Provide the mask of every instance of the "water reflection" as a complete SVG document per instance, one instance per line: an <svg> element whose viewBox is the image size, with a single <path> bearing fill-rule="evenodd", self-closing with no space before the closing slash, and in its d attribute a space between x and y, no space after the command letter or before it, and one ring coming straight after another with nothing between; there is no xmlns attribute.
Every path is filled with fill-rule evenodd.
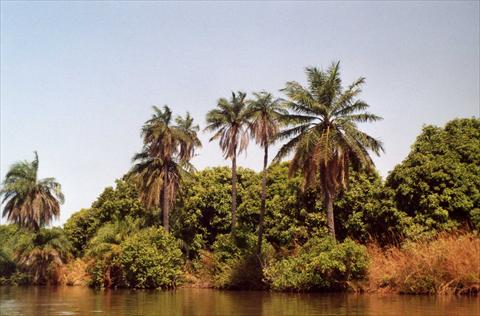
<svg viewBox="0 0 480 316"><path fill-rule="evenodd" d="M275 316L280 315L436 315L480 315L480 298L382 295L321 294L317 293L307 294L207 290L203 289L181 289L173 291L160 291L156 290L140 291L125 290L101 291L78 287L0 287L0 315L112 315L116 316L129 315L188 315L197 316L230 315L234 316L249 315Z"/></svg>

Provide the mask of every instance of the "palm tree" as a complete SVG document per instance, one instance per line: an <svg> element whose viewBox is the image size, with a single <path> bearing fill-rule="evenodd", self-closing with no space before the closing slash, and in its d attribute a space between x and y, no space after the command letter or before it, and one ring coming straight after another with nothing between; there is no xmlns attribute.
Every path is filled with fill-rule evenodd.
<svg viewBox="0 0 480 316"><path fill-rule="evenodd" d="M298 170L302 171L304 178L304 188L315 186L319 174L319 181L318 185L327 211L327 224L330 235L335 238L333 202L340 191L348 188L348 171L350 166L356 169L373 167L373 163L368 151L372 150L378 156L383 149L381 142L358 129L357 123L364 122L374 122L382 119L378 116L364 111L370 106L357 98L366 79L360 78L344 89L341 84L339 69L339 62L333 64L325 71L314 68L306 68L308 83L307 89L294 81L288 82L282 91L286 94L289 100L286 104L291 111L285 118L293 126L279 133L276 139L290 139L282 147L275 158L276 162L294 151L289 170L291 176Z"/></svg>
<svg viewBox="0 0 480 316"><path fill-rule="evenodd" d="M266 207L266 184L268 160L268 154L269 146L278 132L280 127L280 119L287 114L279 99L274 99L271 93L263 92L258 93L254 93L255 99L249 103L248 110L250 119L251 119L250 131L253 137L256 141L264 150L264 155L262 179L261 206L258 233L258 242L257 247L258 255L261 255L264 216Z"/></svg>
<svg viewBox="0 0 480 316"><path fill-rule="evenodd" d="M202 146L201 142L199 139L197 134L199 130L199 126L194 124L193 121L194 121L189 112L187 112L184 118L178 115L175 120L178 127L183 132L185 136L184 141L180 143L180 149L179 156L181 160L188 161L195 156L195 149Z"/></svg>
<svg viewBox="0 0 480 316"><path fill-rule="evenodd" d="M61 185L53 178L38 179L38 172L39 162L37 152L34 152L35 158L32 162L24 161L18 162L12 165L6 175L0 194L3 198L1 203L5 204L2 215L12 222L20 226L37 231L42 227L51 223L53 218L58 219L60 214L60 206L64 201L64 196L61 190Z"/></svg>
<svg viewBox="0 0 480 316"><path fill-rule="evenodd" d="M61 228L53 228L51 229L41 229L29 238L22 240L16 250L15 259L19 265L29 272L33 279L33 284L44 284L49 282L58 283L60 275L59 270L68 260L71 256L71 246L70 242L63 232Z"/></svg>
<svg viewBox="0 0 480 316"><path fill-rule="evenodd" d="M206 120L208 125L204 130L216 133L209 141L218 140L221 148L226 159L232 159L232 232L234 231L236 224L237 190L236 186L237 182L237 170L236 161L237 155L246 150L248 143L248 128L249 124L248 117L248 113L246 105L246 94L242 92L237 93L232 92L232 96L230 100L223 98L219 99L217 103L217 107L207 113Z"/></svg>
<svg viewBox="0 0 480 316"><path fill-rule="evenodd" d="M176 120L177 125L173 125L172 112L168 106L164 106L163 110L153 106L154 113L151 119L146 122L142 129L142 133L144 144L143 150L134 156L133 161L137 163L132 169L132 173L140 179L141 184L140 197L148 207L162 205L163 221L163 225L166 231L169 231L169 209L175 199L175 195L178 190L182 176L194 170L189 161L194 155L196 148L202 146L197 136L198 126L193 124L193 119L188 112L185 118L177 117Z"/></svg>

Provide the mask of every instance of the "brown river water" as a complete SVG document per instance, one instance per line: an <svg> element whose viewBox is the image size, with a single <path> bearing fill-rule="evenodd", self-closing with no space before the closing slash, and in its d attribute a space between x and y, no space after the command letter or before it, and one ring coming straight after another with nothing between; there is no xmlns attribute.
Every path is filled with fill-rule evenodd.
<svg viewBox="0 0 480 316"><path fill-rule="evenodd" d="M79 287L0 287L0 315L10 316L19 315L111 315L115 316L128 315L204 315L208 316L223 315L262 315L266 316L299 315L402 315L410 316L417 315L480 315L480 297L383 295L363 294L334 294L312 293L308 294L243 291L223 291L204 289L193 289L185 288L167 291L155 290L119 290L97 291L87 288Z"/></svg>

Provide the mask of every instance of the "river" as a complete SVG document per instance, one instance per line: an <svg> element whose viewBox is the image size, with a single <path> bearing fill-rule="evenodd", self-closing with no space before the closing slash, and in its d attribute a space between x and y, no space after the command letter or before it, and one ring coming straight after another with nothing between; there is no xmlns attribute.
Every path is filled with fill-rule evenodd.
<svg viewBox="0 0 480 316"><path fill-rule="evenodd" d="M313 293L309 294L235 291L223 291L203 289L191 289L185 288L167 291L153 290L115 290L97 291L82 287L0 287L0 316L27 315L38 316L47 315L164 315L168 316L185 315L203 315L207 316L224 315L238 316L245 315L277 316L284 315L403 315L480 315L480 298L476 297L381 295L365 294L333 294Z"/></svg>

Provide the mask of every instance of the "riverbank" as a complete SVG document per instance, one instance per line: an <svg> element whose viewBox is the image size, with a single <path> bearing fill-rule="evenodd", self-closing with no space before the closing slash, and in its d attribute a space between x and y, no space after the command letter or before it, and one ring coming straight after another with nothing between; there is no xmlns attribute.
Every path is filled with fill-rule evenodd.
<svg viewBox="0 0 480 316"><path fill-rule="evenodd" d="M405 242L401 247L393 247L383 248L375 244L369 244L365 247L366 253L365 272L362 277L341 279L337 271L332 268L330 278L344 280L331 288L322 290L369 293L453 295L466 295L477 296L480 292L480 237L473 233L443 233L432 239ZM222 262L220 267L212 252L203 251L197 260L189 261L184 267L176 282L178 287L189 288L232 289L239 290L252 289L256 290L302 292L319 291L314 287L300 287L312 279L325 277L325 273L321 275L319 269L321 262L316 262L317 266L310 270L315 272L305 276L307 281L294 283L284 287L275 286L275 281L297 277L290 271L279 269L272 252L268 252L263 262L262 270L259 270L258 261L251 257L242 257L238 260L229 260ZM50 285L85 286L91 285L91 271L94 260L76 258L54 273L58 274ZM0 277L0 285L28 285L30 282L27 276L21 273L15 273L8 278ZM299 259L301 252L281 255L298 263L304 262ZM319 258L323 258L324 262L336 258L328 257L325 252L319 254ZM268 275L276 263L275 278ZM348 254L342 253L344 257L352 256L352 252ZM341 266L337 263L330 263L330 267L335 264ZM350 247L359 247L352 243ZM360 259L356 259L357 266ZM304 269L296 271L302 273Z"/></svg>
<svg viewBox="0 0 480 316"><path fill-rule="evenodd" d="M388 294L421 294L444 295L468 295L477 296L480 292L480 238L476 235L471 233L465 234L444 234L439 235L435 239L404 243L401 247L393 247L383 248L375 244L367 244L367 251L369 260L366 277L361 280L349 281L343 290L350 292ZM215 275L206 273L204 268L200 274L185 273L184 276L187 283L182 285L183 287L204 288L222 288L215 285ZM204 257L203 264L212 265L211 261Z"/></svg>

